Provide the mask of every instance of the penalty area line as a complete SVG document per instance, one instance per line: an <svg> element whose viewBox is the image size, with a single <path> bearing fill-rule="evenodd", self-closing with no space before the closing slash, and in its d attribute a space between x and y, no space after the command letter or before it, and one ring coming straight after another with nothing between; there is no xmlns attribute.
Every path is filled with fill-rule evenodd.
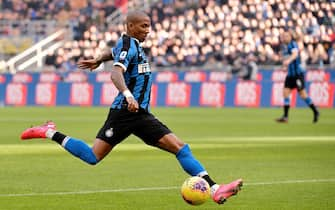
<svg viewBox="0 0 335 210"><path fill-rule="evenodd" d="M95 190L82 191L60 192L45 192L37 193L7 194L0 194L0 197L19 197L40 196L44 196L65 195L70 195L91 194L104 193L125 192L129 192L148 191L173 190L181 188L176 186L171 186L169 187L154 187L132 188L117 189ZM267 185L288 184L313 183L330 183L335 182L335 179L310 179L308 180L290 180L282 181L264 182L244 183L244 186L256 186Z"/></svg>

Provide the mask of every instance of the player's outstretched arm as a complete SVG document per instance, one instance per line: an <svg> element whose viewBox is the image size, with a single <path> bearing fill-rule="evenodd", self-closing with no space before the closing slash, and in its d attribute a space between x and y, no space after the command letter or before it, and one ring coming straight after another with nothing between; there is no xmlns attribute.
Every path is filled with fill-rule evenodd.
<svg viewBox="0 0 335 210"><path fill-rule="evenodd" d="M93 59L81 60L78 61L77 66L81 69L90 69L88 70L92 71L100 66L101 63L107 61L112 60L114 59L112 53L110 49L107 49L103 51L102 54L97 57Z"/></svg>

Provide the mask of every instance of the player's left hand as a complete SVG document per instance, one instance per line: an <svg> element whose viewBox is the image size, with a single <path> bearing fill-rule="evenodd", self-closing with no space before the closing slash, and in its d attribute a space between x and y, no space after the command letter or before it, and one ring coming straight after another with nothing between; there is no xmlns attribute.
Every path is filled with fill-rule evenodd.
<svg viewBox="0 0 335 210"><path fill-rule="evenodd" d="M286 67L290 64L290 60L284 60L283 62L283 66Z"/></svg>
<svg viewBox="0 0 335 210"><path fill-rule="evenodd" d="M88 70L92 71L98 67L100 67L98 66L102 63L100 62L95 59L88 59L86 60L79 60L77 64L77 66L81 69L90 69Z"/></svg>

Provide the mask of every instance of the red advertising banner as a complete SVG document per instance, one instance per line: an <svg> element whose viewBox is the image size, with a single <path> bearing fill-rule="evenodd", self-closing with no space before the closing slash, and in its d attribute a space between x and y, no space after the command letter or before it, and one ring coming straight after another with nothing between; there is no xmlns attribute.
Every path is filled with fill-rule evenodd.
<svg viewBox="0 0 335 210"><path fill-rule="evenodd" d="M282 82L274 82L272 85L271 103L271 106L283 106L284 104L284 100L283 93L284 83ZM290 105L291 107L295 107L296 105L297 92L295 88L291 93L291 101Z"/></svg>
<svg viewBox="0 0 335 210"><path fill-rule="evenodd" d="M190 72L185 72L184 79L185 82L202 82L206 81L207 77L206 73L201 71L188 71Z"/></svg>
<svg viewBox="0 0 335 210"><path fill-rule="evenodd" d="M103 82L101 91L100 104L103 105L111 105L113 102L115 98L118 94L119 92L115 86L112 82L108 82L110 83L104 83Z"/></svg>
<svg viewBox="0 0 335 210"><path fill-rule="evenodd" d="M318 81L320 82L325 81L329 81L330 77L330 74L322 70L309 70L311 71L307 71L306 76L306 81L312 81L310 82Z"/></svg>
<svg viewBox="0 0 335 210"><path fill-rule="evenodd" d="M111 76L111 72L109 71L104 71L100 72L97 72L95 77L95 81L100 82L110 82L112 81Z"/></svg>
<svg viewBox="0 0 335 210"><path fill-rule="evenodd" d="M102 72L97 72L96 75L96 81L99 82L111 82L111 72L104 71Z"/></svg>
<svg viewBox="0 0 335 210"><path fill-rule="evenodd" d="M174 72L167 71L165 72L157 72L156 78L156 82L174 82L178 81L178 73Z"/></svg>
<svg viewBox="0 0 335 210"><path fill-rule="evenodd" d="M287 71L283 70L276 70L272 72L272 81L277 82L284 82L287 74Z"/></svg>
<svg viewBox="0 0 335 210"><path fill-rule="evenodd" d="M45 73L40 73L39 78L39 82L44 83L51 83L60 81L60 77L57 73L53 72L43 72Z"/></svg>
<svg viewBox="0 0 335 210"><path fill-rule="evenodd" d="M49 83L39 83L36 85L35 94L35 103L38 105L54 106L56 103L56 91L57 89L55 84Z"/></svg>
<svg viewBox="0 0 335 210"><path fill-rule="evenodd" d="M71 72L66 76L65 81L68 82L86 82L88 79L87 75L85 73L81 72Z"/></svg>
<svg viewBox="0 0 335 210"><path fill-rule="evenodd" d="M155 105L156 107L157 101L157 92L158 90L157 85L153 84L151 88L150 104L150 105L154 107Z"/></svg>
<svg viewBox="0 0 335 210"><path fill-rule="evenodd" d="M172 83L168 84L167 89L166 103L168 106L172 106L187 107L190 105L190 101L191 87L189 84L183 82L179 82L177 83Z"/></svg>
<svg viewBox="0 0 335 210"><path fill-rule="evenodd" d="M6 92L6 100L5 98L6 104L13 105L21 106L26 105L27 99L27 88L25 84L19 83L10 83L7 85Z"/></svg>
<svg viewBox="0 0 335 210"><path fill-rule="evenodd" d="M231 79L231 77L227 72L221 71L217 72L213 71L214 72L210 72L209 75L209 81L216 82L224 82L230 79Z"/></svg>
<svg viewBox="0 0 335 210"><path fill-rule="evenodd" d="M6 79L5 76L1 75L0 76L0 83L5 83Z"/></svg>
<svg viewBox="0 0 335 210"><path fill-rule="evenodd" d="M334 84L333 84L326 82L314 82L310 84L309 89L309 94L314 104L318 105L316 106L327 107L333 107L334 95Z"/></svg>
<svg viewBox="0 0 335 210"><path fill-rule="evenodd" d="M70 104L73 105L80 105L87 106L92 105L93 99L93 87L91 84L87 83L73 83L71 87L70 100Z"/></svg>
<svg viewBox="0 0 335 210"><path fill-rule="evenodd" d="M223 84L219 83L211 82L213 83L208 82L206 83L202 83L200 91L200 105L203 106L209 106L220 107L224 106L225 87Z"/></svg>
<svg viewBox="0 0 335 210"><path fill-rule="evenodd" d="M240 106L254 107L258 107L260 104L260 95L261 91L260 84L259 86L256 82L250 81L241 81L237 83L235 93L235 105Z"/></svg>
<svg viewBox="0 0 335 210"><path fill-rule="evenodd" d="M32 78L31 74L27 73L16 73L18 74L14 74L12 78L12 82L15 83L28 83L32 82Z"/></svg>

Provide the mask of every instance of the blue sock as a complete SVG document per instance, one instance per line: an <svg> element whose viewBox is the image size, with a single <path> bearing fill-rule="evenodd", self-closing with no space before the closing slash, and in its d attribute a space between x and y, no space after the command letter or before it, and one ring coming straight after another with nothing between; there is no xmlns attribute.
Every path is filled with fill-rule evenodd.
<svg viewBox="0 0 335 210"><path fill-rule="evenodd" d="M290 105L290 98L284 98L284 105Z"/></svg>
<svg viewBox="0 0 335 210"><path fill-rule="evenodd" d="M176 155L176 157L178 160L183 169L190 175L193 176L202 175L206 175L207 173L204 168L200 163L199 161L194 158L190 149L189 145L186 144L180 149Z"/></svg>
<svg viewBox="0 0 335 210"><path fill-rule="evenodd" d="M304 99L305 103L308 105L312 104L313 103L310 97L308 97Z"/></svg>
<svg viewBox="0 0 335 210"><path fill-rule="evenodd" d="M70 137L66 137L63 142L62 145L65 149L73 155L90 164L93 165L97 164L99 162L96 157L91 148L87 144L82 141Z"/></svg>

